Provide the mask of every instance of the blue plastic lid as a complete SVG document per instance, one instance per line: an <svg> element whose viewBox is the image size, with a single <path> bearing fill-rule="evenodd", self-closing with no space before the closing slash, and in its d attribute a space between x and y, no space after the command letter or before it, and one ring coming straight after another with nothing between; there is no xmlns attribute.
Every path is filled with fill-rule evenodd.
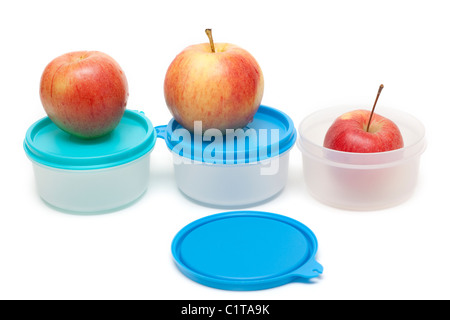
<svg viewBox="0 0 450 320"><path fill-rule="evenodd" d="M297 133L290 117L284 113L276 109L266 106L261 105L258 110L253 119L245 128L241 129L232 130L232 134L223 135L218 129L208 130L202 135L202 131L191 133L181 126L176 120L172 119L167 126L160 126L155 128L159 137L165 139L168 148L180 156L199 162L203 162L217 164L231 164L252 163L257 162L280 155L291 148L294 144L297 137Z"/></svg>
<svg viewBox="0 0 450 320"><path fill-rule="evenodd" d="M152 150L156 141L156 133L152 124L148 118L144 116L143 112L126 110L118 126L110 133L105 136L94 139L82 139L74 136L61 130L47 117L36 122L28 129L24 142L24 148L26 153L33 161L50 167L73 170L85 170L106 168L124 164L139 158Z"/></svg>
<svg viewBox="0 0 450 320"><path fill-rule="evenodd" d="M204 285L216 288L230 290L259 290L278 286L301 279L308 279L319 276L323 271L323 267L314 259L317 251L317 239L311 230L301 223L285 216L266 212L250 211L235 211L207 216L191 223L178 232L172 243L172 253L176 264L180 271L189 278Z"/></svg>

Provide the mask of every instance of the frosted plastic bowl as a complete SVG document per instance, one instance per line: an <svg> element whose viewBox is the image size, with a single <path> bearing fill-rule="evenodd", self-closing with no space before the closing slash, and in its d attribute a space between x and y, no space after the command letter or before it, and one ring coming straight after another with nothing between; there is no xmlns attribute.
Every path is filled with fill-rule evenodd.
<svg viewBox="0 0 450 320"><path fill-rule="evenodd" d="M303 165L303 174L307 188L312 195L320 201L331 206L351 210L375 210L391 207L401 203L408 199L413 193L417 183L421 155L426 148L425 129L422 123L414 117L404 112L382 106L378 106L378 112L396 123L402 134L404 141L404 147L398 150L376 153L355 153L336 151L323 147L323 143L326 132L336 118L348 111L359 109L346 106L328 108L312 114L304 119L298 127L299 138L297 144L302 153Z"/></svg>
<svg viewBox="0 0 450 320"><path fill-rule="evenodd" d="M113 132L104 137L90 140L80 139L60 130L47 116L35 123L28 129L24 142L25 153L32 162L38 193L43 200L51 206L64 211L89 214L117 210L130 204L139 198L147 189L149 178L150 155L156 140L156 133L149 119L141 112L126 110L122 120Z"/></svg>
<svg viewBox="0 0 450 320"><path fill-rule="evenodd" d="M204 136L187 133L185 129L173 119L165 126L156 127L159 137L164 139L173 156L175 177L179 190L189 198L201 204L216 207L244 207L267 201L281 192L285 186L287 181L290 151L295 143L297 135L293 122L287 115L278 110L265 106L260 106L251 123L242 131L242 135L235 139L233 144L228 145L226 136L219 136L205 140ZM252 132L256 134L250 138L244 135ZM200 139L198 144L194 139Z"/></svg>
<svg viewBox="0 0 450 320"><path fill-rule="evenodd" d="M185 162L183 158L172 152L173 156L175 177L178 187L187 197L203 204L220 207L245 207L266 201L274 197L283 190L287 182L289 162L289 151L273 159L250 164L218 164ZM265 168L274 168L273 173L263 175Z"/></svg>
<svg viewBox="0 0 450 320"><path fill-rule="evenodd" d="M148 153L139 159L126 164L106 169L82 170L70 170L60 169L42 165L32 160L35 178L38 192L41 198L51 206L65 211L83 213L99 213L117 210L128 205L138 199L146 190L148 185L149 177L150 154Z"/></svg>

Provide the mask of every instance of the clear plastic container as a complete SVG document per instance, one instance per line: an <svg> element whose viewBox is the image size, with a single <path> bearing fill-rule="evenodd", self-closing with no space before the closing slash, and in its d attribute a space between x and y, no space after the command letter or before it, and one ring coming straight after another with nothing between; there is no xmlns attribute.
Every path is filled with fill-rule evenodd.
<svg viewBox="0 0 450 320"><path fill-rule="evenodd" d="M142 157L129 163L109 168L90 170L71 170L55 168L42 165L32 160L38 193L43 200L52 206L67 211L83 213L99 213L118 209L124 207L138 199L147 189L149 178L150 152Z"/></svg>
<svg viewBox="0 0 450 320"><path fill-rule="evenodd" d="M260 106L251 123L247 127L235 132L236 136L228 141L229 136L219 133L214 137L198 134L188 132L173 119L165 126L156 127L159 137L164 139L173 156L175 178L179 188L188 198L205 205L217 207L245 207L270 200L282 191L287 182L290 151L295 143L297 135L293 122L287 115L278 110L265 106Z"/></svg>
<svg viewBox="0 0 450 320"><path fill-rule="evenodd" d="M289 158L289 150L283 154L275 158L269 159L255 163L243 164L228 164L194 163L185 162L178 154L173 153L175 177L178 187L186 196L203 204L220 207L245 207L269 200L274 197L282 191L286 184L288 176ZM266 169L269 174L264 174Z"/></svg>
<svg viewBox="0 0 450 320"><path fill-rule="evenodd" d="M156 133L149 119L141 112L127 110L118 126L109 135L95 139L83 139L77 138L61 130L47 117L36 122L28 129L24 143L25 151L32 163L38 192L41 198L50 205L58 209L69 212L90 214L116 210L126 206L138 199L147 189L149 178L150 155L156 140Z"/></svg>
<svg viewBox="0 0 450 320"><path fill-rule="evenodd" d="M404 141L404 147L398 150L376 153L352 153L333 150L323 147L323 143L326 132L336 118L348 111L361 109L357 107L353 108L347 106L328 108L312 114L304 119L299 126L299 138L297 144L302 153L304 178L309 192L320 201L331 206L351 210L375 210L394 206L408 199L413 193L417 183L421 155L426 148L425 129L422 123L414 117L404 112L382 106L378 106L379 113L396 123L402 134Z"/></svg>

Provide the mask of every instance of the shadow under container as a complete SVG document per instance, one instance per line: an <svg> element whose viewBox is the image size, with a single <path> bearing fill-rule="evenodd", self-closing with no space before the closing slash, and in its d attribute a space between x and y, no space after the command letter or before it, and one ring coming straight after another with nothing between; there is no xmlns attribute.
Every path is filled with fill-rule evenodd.
<svg viewBox="0 0 450 320"><path fill-rule="evenodd" d="M414 117L406 113L381 106L379 110L383 116L393 121L400 129L404 142L404 147L396 150L376 153L356 153L337 151L323 147L324 138L328 129L337 118L344 113L349 111L348 107L334 107L322 110L312 114L303 120L298 129L299 133L298 146L302 153L304 178L309 192L321 202L334 207L351 210L374 210L392 207L405 201L412 195L417 184L421 154L426 150L425 129L422 123Z"/></svg>
<svg viewBox="0 0 450 320"><path fill-rule="evenodd" d="M287 115L276 109L265 106L260 106L252 121L245 128L232 130L225 134L216 129L211 129L204 131L200 128L191 133L173 119L165 126L156 127L158 137L164 139L173 156L175 178L179 189L190 199L201 204L216 207L244 207L267 201L281 192L287 183L289 160L289 153L296 140L297 134L292 121Z"/></svg>
<svg viewBox="0 0 450 320"><path fill-rule="evenodd" d="M153 149L156 139L156 133L151 122L142 112L126 110L118 126L108 135L94 139L81 139L67 133L60 129L47 117L36 122L28 129L24 142L24 149L33 166L38 193L43 200L51 206L61 210L76 213L98 213L116 210L126 206L138 199L147 190L149 179L150 154Z"/></svg>

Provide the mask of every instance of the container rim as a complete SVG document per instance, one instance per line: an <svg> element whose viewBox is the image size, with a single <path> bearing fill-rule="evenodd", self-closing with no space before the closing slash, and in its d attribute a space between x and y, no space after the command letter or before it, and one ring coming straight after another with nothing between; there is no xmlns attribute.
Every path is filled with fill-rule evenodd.
<svg viewBox="0 0 450 320"><path fill-rule="evenodd" d="M131 162L152 151L156 141L156 132L150 120L146 117L142 111L132 110L125 110L121 123L125 118L130 123L122 129L118 127L113 130L122 130L123 132L115 137L111 137L111 141L115 143L123 141L124 132L129 129L130 124L143 128L144 134L139 133L139 142L135 143L130 143L131 137L121 150L106 150L105 154L99 154L88 156L83 152L85 143L91 143L91 147L104 148L103 140L83 140L79 139L80 143L67 144L67 140L71 139L70 135L64 133L58 141L54 142L59 136L55 137L51 134L55 132L64 132L56 127L48 117L44 117L37 121L28 128L23 143L23 147L28 158L33 161L48 167L70 170L93 170L114 167ZM47 134L51 135L47 140L51 139L52 143L56 143L58 148L75 148L69 150L78 150L76 156L72 155L59 154L53 150L49 150L46 146L47 141L39 142L36 139L41 135ZM106 142L110 137L103 138ZM48 128L49 133L45 132Z"/></svg>
<svg viewBox="0 0 450 320"><path fill-rule="evenodd" d="M106 166L100 166L97 168L90 168L87 170L82 170L82 168L78 169L73 169L51 166L47 164L38 161L32 157L28 153L27 156L32 163L32 164L43 168L52 170L58 172L75 172L78 174L86 172L87 173L94 171L99 172L118 169L119 167L123 167L133 165L148 156L149 158L154 146L152 149L136 158L126 162L112 166L104 167Z"/></svg>
<svg viewBox="0 0 450 320"><path fill-rule="evenodd" d="M294 145L293 143L290 148L279 154L275 156L269 157L264 159L260 159L256 161L252 162L248 162L228 163L221 163L223 162L215 163L202 161L198 161L198 160L185 157L169 149L171 151L172 155L179 157L181 160L182 158L181 163L191 165L189 164L196 165L204 165L218 167L233 167L240 166L259 165L278 159L290 153L291 149L295 146Z"/></svg>
<svg viewBox="0 0 450 320"><path fill-rule="evenodd" d="M210 151L209 146L210 140L203 140L204 136L189 132L178 124L178 123L173 117L167 125L155 127L158 137L164 139L169 150L173 152L176 150L175 154L198 163L203 163L229 165L258 163L279 156L292 148L297 140L297 132L294 124L291 118L285 113L277 109L264 105L260 105L255 116L260 122L259 125L251 122L244 128L244 135L234 140L234 144L232 150L227 149L228 144L228 139L223 136L223 144L218 144L221 148L219 151L220 156L216 157L211 157L207 154L206 150ZM277 139L272 140L272 135L270 139L266 135L266 138L271 141L266 144L261 144L259 133L261 131L271 132L278 129L281 133ZM246 133L253 129L259 142L246 146ZM181 142L175 139L176 142L172 141L174 134L179 128L187 132L187 143L182 138ZM197 137L201 141L198 148L196 142ZM245 148L237 147L244 141ZM184 150L190 151L184 155ZM268 127L259 127L262 124Z"/></svg>

